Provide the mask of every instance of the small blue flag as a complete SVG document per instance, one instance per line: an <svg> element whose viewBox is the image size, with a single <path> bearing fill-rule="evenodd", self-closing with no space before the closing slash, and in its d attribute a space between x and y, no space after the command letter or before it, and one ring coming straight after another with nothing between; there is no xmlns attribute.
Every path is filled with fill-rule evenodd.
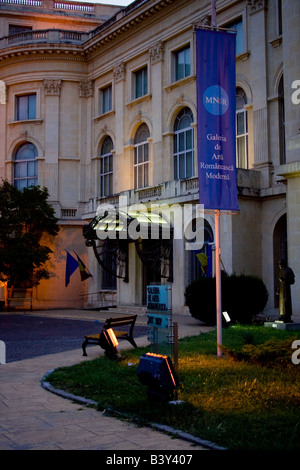
<svg viewBox="0 0 300 470"><path fill-rule="evenodd" d="M71 276L78 267L79 265L78 261L66 250L67 254L66 264L65 281L65 286L67 287L70 281L70 278Z"/></svg>

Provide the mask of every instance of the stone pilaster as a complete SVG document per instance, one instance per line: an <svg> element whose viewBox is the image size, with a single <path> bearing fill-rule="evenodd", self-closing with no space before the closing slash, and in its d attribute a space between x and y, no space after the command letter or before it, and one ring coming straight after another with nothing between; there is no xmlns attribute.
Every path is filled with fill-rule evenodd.
<svg viewBox="0 0 300 470"><path fill-rule="evenodd" d="M300 161L279 166L278 174L286 178L287 184L287 223L288 231L287 235L288 239L288 264L294 271L296 280L295 285L291 287L293 312L293 319L297 318L297 321L300 321L300 291L299 287L300 277Z"/></svg>
<svg viewBox="0 0 300 470"><path fill-rule="evenodd" d="M49 182L47 186L50 194L50 198L53 202L58 200L58 167L59 145L59 137L60 119L59 106L62 81L60 80L50 79L52 80L44 80L45 102L45 173L44 178Z"/></svg>

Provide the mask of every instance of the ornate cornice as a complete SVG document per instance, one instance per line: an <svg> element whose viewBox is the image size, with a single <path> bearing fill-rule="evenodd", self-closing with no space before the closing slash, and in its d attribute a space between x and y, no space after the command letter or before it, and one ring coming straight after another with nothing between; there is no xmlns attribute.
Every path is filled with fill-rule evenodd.
<svg viewBox="0 0 300 470"><path fill-rule="evenodd" d="M61 44L54 48L45 47L41 47L40 43L36 48L31 43L30 47L22 45L3 49L0 48L0 64L8 59L18 61L47 60L53 60L76 61L86 61L85 54L80 47L76 46L76 49L68 48L64 45Z"/></svg>
<svg viewBox="0 0 300 470"><path fill-rule="evenodd" d="M177 0L162 0L155 2L146 2L131 8L127 7L124 11L129 13L122 17L118 17L118 14L115 21L110 20L97 28L90 33L90 39L83 44L84 50L89 53L93 53L98 47L106 45L110 42L125 34L128 34L129 31L139 26L145 21L151 19L154 15L159 14L165 9L170 7Z"/></svg>
<svg viewBox="0 0 300 470"><path fill-rule="evenodd" d="M18 44L8 44L5 37L3 39L4 43L0 45L0 62L9 58L20 58L21 60L28 59L42 59L43 54L50 58L66 60L86 60L87 56L94 53L100 47L109 43L114 40L119 38L156 15L160 15L165 10L171 6L177 0L160 0L155 2L141 2L135 6L122 10L116 15L93 30L89 33L77 33L76 37L61 37L59 33L67 33L63 30L47 30L38 32L45 34L42 38L35 32L31 32L25 33L24 40L20 39ZM161 49L151 51L154 60L162 60Z"/></svg>

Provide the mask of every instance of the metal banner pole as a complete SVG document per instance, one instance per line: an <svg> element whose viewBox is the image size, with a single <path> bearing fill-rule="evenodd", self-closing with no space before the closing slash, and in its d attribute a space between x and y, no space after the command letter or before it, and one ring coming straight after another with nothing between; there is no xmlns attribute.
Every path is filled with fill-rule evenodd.
<svg viewBox="0 0 300 470"><path fill-rule="evenodd" d="M211 23L212 27L216 28L216 0L211 0Z"/></svg>
<svg viewBox="0 0 300 470"><path fill-rule="evenodd" d="M176 374L178 375L178 324L176 321L173 325L174 344L173 354L174 360L174 369Z"/></svg>
<svg viewBox="0 0 300 470"><path fill-rule="evenodd" d="M221 253L220 248L220 211L215 209L215 265L216 287L216 312L217 334L217 356L222 358L222 352L219 345L222 345L222 311L221 288L221 279L220 256ZM214 29L217 25L216 14L216 0L211 0L211 24Z"/></svg>
<svg viewBox="0 0 300 470"><path fill-rule="evenodd" d="M216 274L215 272L216 278L216 313L217 319L216 317L217 323L217 353L218 357L222 357L222 352L219 345L222 345L222 317L221 286L221 279L220 256L220 211L216 209L215 214L215 256Z"/></svg>

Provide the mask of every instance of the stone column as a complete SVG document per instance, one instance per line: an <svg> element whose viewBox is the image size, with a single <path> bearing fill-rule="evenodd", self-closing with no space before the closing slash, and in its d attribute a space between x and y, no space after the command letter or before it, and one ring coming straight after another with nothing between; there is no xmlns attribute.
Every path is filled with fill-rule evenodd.
<svg viewBox="0 0 300 470"><path fill-rule="evenodd" d="M129 174L128 165L126 170L126 152L124 148L124 124L125 119L124 112L125 105L124 100L124 88L126 76L126 66L123 61L115 66L113 70L114 82L114 96L115 118L116 140L114 144L115 146L114 169L114 192L118 193L128 187L124 181L124 177ZM124 167L124 172L122 171L122 167ZM116 179L117 175L119 179Z"/></svg>
<svg viewBox="0 0 300 470"><path fill-rule="evenodd" d="M300 291L299 287L300 279L300 155L300 124L300 102L291 98L295 90L292 86L293 82L300 80L300 51L299 47L300 37L299 23L300 9L300 2L296 1L282 0L282 35L284 83L285 107L285 122L286 164L280 166L277 171L278 176L282 176L286 179L287 187L286 205L287 211L288 262L289 266L293 269L296 278L295 285L291 286L293 313L293 321L300 321Z"/></svg>
<svg viewBox="0 0 300 470"><path fill-rule="evenodd" d="M59 145L59 138L60 116L59 110L61 87L61 80L56 80L53 79L49 80L44 80L45 100L45 164L44 181L49 191L51 201L58 201L58 167Z"/></svg>
<svg viewBox="0 0 300 470"><path fill-rule="evenodd" d="M248 0L249 22L249 31L251 31L251 51L252 81L253 87L256 91L253 101L253 123L254 145L254 167L262 172L262 187L269 187L271 180L271 173L272 167L268 140L269 128L267 102L268 97L267 82L267 69L268 65L267 48L262 45L268 44L267 35L267 19L266 15L267 7L267 0L258 1Z"/></svg>
<svg viewBox="0 0 300 470"><path fill-rule="evenodd" d="M299 89L300 73L300 47L299 49L300 37L299 21L300 13L300 2L294 1L282 0L282 6L283 18L282 22L283 36L282 46L283 50L283 70L285 106L285 130L286 152L286 163L291 163L295 161L299 161L300 141L300 104L299 99L295 99L294 93L296 92L296 98L299 98L299 92L296 90Z"/></svg>
<svg viewBox="0 0 300 470"><path fill-rule="evenodd" d="M124 139L123 138L123 126L120 124L123 123L124 117L124 85L126 77L126 66L124 62L122 62L115 66L113 70L114 82L114 94L115 114L116 130L117 128L115 148L117 156L123 152Z"/></svg>
<svg viewBox="0 0 300 470"><path fill-rule="evenodd" d="M163 172L163 163L162 140L162 122L163 124L162 114L163 96L162 69L164 57L164 45L162 41L158 41L149 51L150 61L151 66L150 69L151 78L150 82L152 85L151 89L152 93L152 115L156 117L153 120L153 144L152 179L154 185L161 181L161 179Z"/></svg>
<svg viewBox="0 0 300 470"><path fill-rule="evenodd" d="M5 160L7 159L6 150L6 129L7 131L6 123L7 107L6 103L7 99L6 100L7 94L7 87L4 81L0 80L0 160L1 164L0 169L0 180L1 178L5 179L6 175L5 164Z"/></svg>
<svg viewBox="0 0 300 470"><path fill-rule="evenodd" d="M92 122L93 112L94 85L92 80L84 80L79 82L79 88L78 88L80 100L79 113L79 142L80 168L80 186L78 195L78 199L84 206L84 202L91 198L94 193L92 183L95 179L94 175L91 174L91 157L93 156L92 141L92 126L89 124Z"/></svg>
<svg viewBox="0 0 300 470"><path fill-rule="evenodd" d="M291 163L280 166L278 173L280 175L287 179L287 199L286 203L287 207L287 226L288 248L288 264L294 272L296 280L295 285L291 286L292 303L293 311L293 321L300 322L300 291L299 287L300 279L300 161Z"/></svg>

